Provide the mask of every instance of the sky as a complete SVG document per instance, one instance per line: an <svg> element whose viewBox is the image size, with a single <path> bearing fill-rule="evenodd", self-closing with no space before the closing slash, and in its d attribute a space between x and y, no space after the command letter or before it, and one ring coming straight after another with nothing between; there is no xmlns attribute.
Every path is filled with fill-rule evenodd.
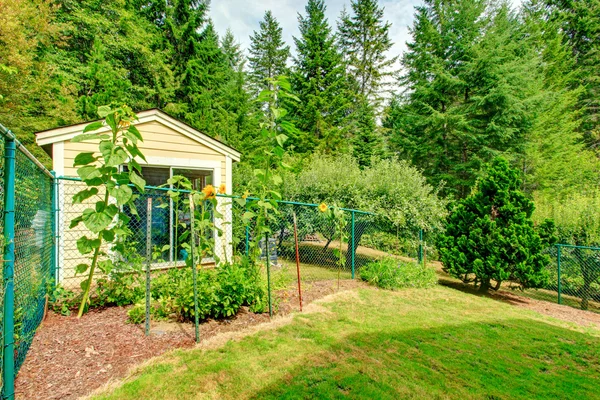
<svg viewBox="0 0 600 400"><path fill-rule="evenodd" d="M284 39L291 48L293 55L295 51L293 37L299 37L297 16L300 11L304 16L306 0L212 0L210 14L216 28L221 36L230 28L237 40L246 51L250 45L249 37L255 30L259 31L259 23L263 18L266 10L270 10L279 22L283 30ZM395 44L388 54L392 56L400 55L406 47L405 43L410 39L408 29L412 24L414 13L414 6L422 4L422 0L380 0L380 5L384 7L384 18L391 23L390 36ZM335 29L337 20L344 5L351 14L350 0L325 0L327 8L326 14L330 24Z"/></svg>

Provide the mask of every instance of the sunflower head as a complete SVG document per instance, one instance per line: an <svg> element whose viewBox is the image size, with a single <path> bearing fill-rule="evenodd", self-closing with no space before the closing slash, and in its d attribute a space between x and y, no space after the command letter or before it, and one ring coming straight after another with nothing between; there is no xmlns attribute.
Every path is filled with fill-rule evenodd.
<svg viewBox="0 0 600 400"><path fill-rule="evenodd" d="M206 185L202 190L203 195L204 193L205 199L214 199L216 195L216 190L214 186L209 184L210 185Z"/></svg>
<svg viewBox="0 0 600 400"><path fill-rule="evenodd" d="M218 191L219 194L225 194L226 192L226 186L224 183L220 185Z"/></svg>
<svg viewBox="0 0 600 400"><path fill-rule="evenodd" d="M328 206L324 203L321 203L318 207L319 211L323 213L324 213L328 210Z"/></svg>

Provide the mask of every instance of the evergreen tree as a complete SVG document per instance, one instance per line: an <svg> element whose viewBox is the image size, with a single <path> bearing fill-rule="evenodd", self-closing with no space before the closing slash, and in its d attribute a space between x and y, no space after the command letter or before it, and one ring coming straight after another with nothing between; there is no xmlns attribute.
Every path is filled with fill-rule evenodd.
<svg viewBox="0 0 600 400"><path fill-rule="evenodd" d="M182 92L184 96L186 111L184 115L185 120L199 130L213 137L219 137L228 123L228 113L223 107L221 98L224 86L230 77L232 70L225 55L220 46L219 38L210 21L200 35L198 43L196 43L195 57L189 60L187 66L182 83Z"/></svg>
<svg viewBox="0 0 600 400"><path fill-rule="evenodd" d="M306 8L306 16L298 15L300 38L294 38L297 49L297 56L294 60L295 66L291 81L294 92L299 98L294 111L294 119L295 125L302 133L302 137L291 138L291 142L298 153L311 151L318 147L327 153L337 149L343 144L342 131L338 128L348 106L347 99L343 96L344 82L344 71L340 55L336 49L335 40L325 15L326 7L323 0L309 0Z"/></svg>
<svg viewBox="0 0 600 400"><path fill-rule="evenodd" d="M410 42L402 61L406 71L402 81L406 88L405 96L395 103L396 109L390 112L396 119L386 121L386 126L394 128L392 140L436 185L443 181L447 182L447 191L463 197L468 194L482 165L499 153L522 153L526 136L530 130L534 119L542 77L538 67L542 63L534 50L518 39L522 36L520 23L505 4L495 8L485 1L459 1L450 2L427 1L425 6L418 8Z"/></svg>
<svg viewBox="0 0 600 400"><path fill-rule="evenodd" d="M290 51L289 46L286 46L282 38L282 29L277 21L270 11L266 11L264 20L259 23L260 31L254 31L251 40L249 63L250 73L250 79L255 86L258 92L269 88L269 82L273 80L277 76L285 74L287 61L290 55Z"/></svg>
<svg viewBox="0 0 600 400"><path fill-rule="evenodd" d="M467 283L472 282L479 285L481 291L486 292L491 288L498 290L502 281L509 281L520 284L523 288L543 286L545 279L545 268L549 261L548 256L542 253L550 243L544 242L534 228L531 218L535 205L519 189L521 185L518 171L509 167L508 162L498 157L492 162L485 177L479 181L474 192L455 206L448 218L445 233L441 235L438 242L440 255L445 271ZM491 287L494 280L495 286Z"/></svg>
<svg viewBox="0 0 600 400"><path fill-rule="evenodd" d="M382 139L375 122L374 109L365 101L357 105L353 120L354 125L353 128L354 135L352 141L354 157L358 160L360 167L370 166L373 158L378 158L384 155Z"/></svg>
<svg viewBox="0 0 600 400"><path fill-rule="evenodd" d="M526 140L524 154L518 159L524 174L524 189L528 192L537 192L538 196L550 196L556 199L578 192L597 184L600 166L592 151L586 149L582 139L581 127L583 121L578 103L585 90L579 83L576 61L560 27L560 21L547 18L547 8L544 0L531 0L525 4L522 13L527 34L523 40L536 49L542 56L543 87L539 88L540 103L535 121Z"/></svg>
<svg viewBox="0 0 600 400"><path fill-rule="evenodd" d="M578 70L577 79L574 83L575 88L581 84L583 89L580 98L579 106L582 111L582 122L581 129L584 134L584 138L588 146L596 151L600 157L600 17L600 0L588 0L584 1L568 0L546 0L546 17L552 21L558 22L556 28L563 34L564 42L569 45Z"/></svg>
<svg viewBox="0 0 600 400"><path fill-rule="evenodd" d="M393 67L398 57L388 58L386 52L394 45L389 35L390 22L383 22L383 7L378 7L378 0L351 0L351 6L353 13L350 17L344 8L338 26L340 44L347 56L349 72L355 84L358 95L369 100L373 106L378 107L381 100L382 89L386 86L385 79L394 75Z"/></svg>

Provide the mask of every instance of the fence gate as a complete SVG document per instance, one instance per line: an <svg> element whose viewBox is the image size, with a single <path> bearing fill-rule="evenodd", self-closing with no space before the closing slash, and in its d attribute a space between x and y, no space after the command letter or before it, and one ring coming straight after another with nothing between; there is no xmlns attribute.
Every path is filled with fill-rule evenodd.
<svg viewBox="0 0 600 400"><path fill-rule="evenodd" d="M0 223L4 246L3 253L2 284L0 288L0 311L2 348L0 365L2 369L2 399L14 399L14 379L25 358L36 330L43 318L46 304L46 294L53 285L56 246L54 233L55 229L54 180L52 174L20 144L12 132L0 124L0 172L2 176L2 185L0 189L0 204L2 217Z"/></svg>

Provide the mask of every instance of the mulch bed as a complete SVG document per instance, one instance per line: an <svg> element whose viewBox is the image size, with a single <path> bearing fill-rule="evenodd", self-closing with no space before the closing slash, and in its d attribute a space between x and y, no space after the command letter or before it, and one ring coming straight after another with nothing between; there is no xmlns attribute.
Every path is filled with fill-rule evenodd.
<svg viewBox="0 0 600 400"><path fill-rule="evenodd" d="M127 324L127 307L112 307L101 310L93 310L79 319L73 316L66 317L50 312L38 330L16 381L16 398L21 399L75 399L90 393L110 380L124 377L129 369L145 360L177 348L189 348L195 345L193 324L152 322L152 334L147 338L144 333L144 325ZM227 332L238 331L270 320L268 314L255 314L242 309L235 318L220 321L210 320L200 325L200 338L205 339ZM315 300L336 292L338 288L338 281L319 281L307 285L303 289L303 304L306 305ZM282 315L299 310L298 293L296 289L278 292L277 314ZM343 290L361 286L361 282L342 279L338 289Z"/></svg>

